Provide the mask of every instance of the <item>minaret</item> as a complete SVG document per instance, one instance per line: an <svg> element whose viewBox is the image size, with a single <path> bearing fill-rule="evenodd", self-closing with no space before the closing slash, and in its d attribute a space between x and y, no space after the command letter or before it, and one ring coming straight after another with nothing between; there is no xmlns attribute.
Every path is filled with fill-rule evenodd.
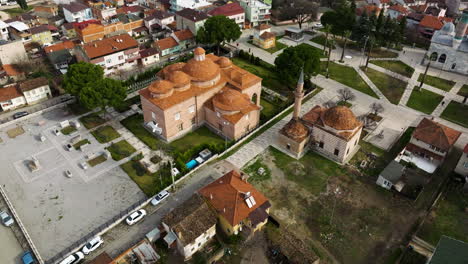
<svg viewBox="0 0 468 264"><path fill-rule="evenodd" d="M462 14L461 18L460 18L455 30L456 32L454 39L454 48L458 49L458 48L462 41L465 35L466 31L468 27L468 9L465 9Z"/></svg>
<svg viewBox="0 0 468 264"><path fill-rule="evenodd" d="M302 68L301 71L297 85L295 93L295 101L294 108L293 119L297 121L299 118L301 107L302 101L304 94L303 90L304 80L304 73Z"/></svg>

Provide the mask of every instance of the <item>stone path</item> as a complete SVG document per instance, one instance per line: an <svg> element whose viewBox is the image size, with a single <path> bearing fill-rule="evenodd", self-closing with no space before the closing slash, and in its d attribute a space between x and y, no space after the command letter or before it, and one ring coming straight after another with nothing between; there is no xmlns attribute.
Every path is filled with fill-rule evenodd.
<svg viewBox="0 0 468 264"><path fill-rule="evenodd" d="M376 86L368 77L358 66L354 66L353 68L373 91L378 95L380 99L388 103L389 103L389 101L385 96Z"/></svg>

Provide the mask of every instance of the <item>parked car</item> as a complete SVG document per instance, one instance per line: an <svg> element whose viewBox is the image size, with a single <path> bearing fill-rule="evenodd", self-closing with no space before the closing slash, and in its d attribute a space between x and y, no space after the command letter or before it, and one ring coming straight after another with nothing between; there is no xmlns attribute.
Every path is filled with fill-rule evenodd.
<svg viewBox="0 0 468 264"><path fill-rule="evenodd" d="M85 255L87 255L98 248L100 246L103 244L103 241L101 237L100 236L96 236L87 242L83 248L82 251Z"/></svg>
<svg viewBox="0 0 468 264"><path fill-rule="evenodd" d="M0 218L2 222L2 224L8 227L12 225L14 223L14 219L5 211L0 211Z"/></svg>
<svg viewBox="0 0 468 264"><path fill-rule="evenodd" d="M81 252L77 252L72 254L60 262L59 264L74 264L79 263L83 258L84 260L84 254Z"/></svg>
<svg viewBox="0 0 468 264"><path fill-rule="evenodd" d="M176 56L171 56L169 59L170 62L177 60L179 58Z"/></svg>
<svg viewBox="0 0 468 264"><path fill-rule="evenodd" d="M29 113L25 111L21 111L23 112L18 112L14 114L13 113L13 118L16 119L23 117L27 115L29 115Z"/></svg>
<svg viewBox="0 0 468 264"><path fill-rule="evenodd" d="M88 169L87 163L85 162L81 162L80 164L81 168L85 170Z"/></svg>
<svg viewBox="0 0 468 264"><path fill-rule="evenodd" d="M324 26L320 23L316 23L315 26L317 28L321 28Z"/></svg>
<svg viewBox="0 0 468 264"><path fill-rule="evenodd" d="M61 135L61 133L59 129L55 129L54 128L53 133L57 136Z"/></svg>
<svg viewBox="0 0 468 264"><path fill-rule="evenodd" d="M70 151L73 149L73 146L70 144L66 144L66 148L69 152Z"/></svg>
<svg viewBox="0 0 468 264"><path fill-rule="evenodd" d="M32 254L30 251L28 251L24 253L21 258L22 259L22 263L25 264L32 264L36 263Z"/></svg>
<svg viewBox="0 0 468 264"><path fill-rule="evenodd" d="M146 211L143 209L141 209L132 213L126 218L126 222L128 225L132 225L138 222L142 219L147 215Z"/></svg>
<svg viewBox="0 0 468 264"><path fill-rule="evenodd" d="M151 204L155 206L162 202L165 199L170 195L170 193L164 190L159 193L151 200Z"/></svg>
<svg viewBox="0 0 468 264"><path fill-rule="evenodd" d="M73 177L72 176L72 172L70 170L66 170L65 172L65 176L69 178Z"/></svg>

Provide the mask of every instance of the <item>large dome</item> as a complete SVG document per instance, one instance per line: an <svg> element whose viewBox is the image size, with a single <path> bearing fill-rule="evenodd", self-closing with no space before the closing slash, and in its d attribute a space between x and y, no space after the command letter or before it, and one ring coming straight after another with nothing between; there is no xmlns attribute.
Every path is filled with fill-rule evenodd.
<svg viewBox="0 0 468 264"><path fill-rule="evenodd" d="M190 82L190 76L189 76L185 73L181 71L175 71L168 73L168 78L167 78L170 82L174 83L175 87L181 87L189 84Z"/></svg>
<svg viewBox="0 0 468 264"><path fill-rule="evenodd" d="M150 93L158 95L162 94L166 94L172 91L173 87L174 87L173 83L170 82L165 80L156 80L150 85L148 89L149 89Z"/></svg>
<svg viewBox="0 0 468 264"><path fill-rule="evenodd" d="M248 106L250 104L250 100L249 100L247 95L240 93L240 92L233 89L232 89L227 88L222 90L213 97L213 103L216 108L226 111L239 111L244 108Z"/></svg>
<svg viewBox="0 0 468 264"><path fill-rule="evenodd" d="M226 57L221 57L217 62L218 66L219 64L221 68L227 68L233 65L232 64L232 63L230 59Z"/></svg>
<svg viewBox="0 0 468 264"><path fill-rule="evenodd" d="M356 128L362 124L357 120L355 116L349 108L345 106L336 106L325 110L322 116L322 120L324 124L337 130L352 130Z"/></svg>
<svg viewBox="0 0 468 264"><path fill-rule="evenodd" d="M182 69L182 70L195 80L198 81L209 81L214 79L219 73L219 66L215 64L212 60L208 59L200 60L190 59L185 65Z"/></svg>
<svg viewBox="0 0 468 264"><path fill-rule="evenodd" d="M309 132L307 128L302 122L292 119L284 126L282 130L283 134L290 138L294 140L301 140L307 137Z"/></svg>

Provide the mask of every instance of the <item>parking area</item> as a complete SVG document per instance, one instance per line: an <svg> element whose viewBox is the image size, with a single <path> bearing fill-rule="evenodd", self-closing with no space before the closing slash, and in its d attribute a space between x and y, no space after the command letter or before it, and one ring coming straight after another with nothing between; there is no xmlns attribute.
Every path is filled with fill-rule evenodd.
<svg viewBox="0 0 468 264"><path fill-rule="evenodd" d="M53 131L65 120L76 120L76 116L70 115L65 109L57 109L0 129L2 155L0 155L0 166L2 170L0 181L44 260L51 258L135 202L145 197L144 193L137 186L120 168L118 163L110 158L103 162L85 170L79 165L104 150L107 145L98 143L88 130L82 126L72 135L55 135ZM90 143L83 151L73 148L69 151L66 146L72 138L80 135L82 139L88 139ZM20 127L25 131L13 138L7 135L7 131ZM65 170L71 171L72 177L66 177ZM7 238L1 233L0 244ZM3 263L3 254L0 254Z"/></svg>
<svg viewBox="0 0 468 264"><path fill-rule="evenodd" d="M3 226L0 226L0 258L2 261L2 263L8 263L21 264L21 257L23 250L17 240L11 228Z"/></svg>

